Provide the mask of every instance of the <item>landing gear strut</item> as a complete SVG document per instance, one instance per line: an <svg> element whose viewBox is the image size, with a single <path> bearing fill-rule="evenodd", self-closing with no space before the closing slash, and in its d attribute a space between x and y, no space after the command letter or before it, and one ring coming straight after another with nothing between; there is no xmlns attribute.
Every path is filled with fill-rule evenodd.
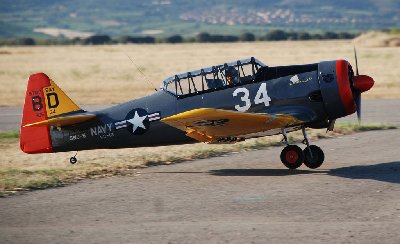
<svg viewBox="0 0 400 244"><path fill-rule="evenodd" d="M310 145L305 127L302 127L302 130L304 138L303 145L304 143L307 147L303 150L304 158L304 163L308 168L315 169L319 167L323 164L324 158L324 154L321 148L317 146L313 145Z"/></svg>
<svg viewBox="0 0 400 244"><path fill-rule="evenodd" d="M303 143L307 146L303 151L298 145L289 145L287 137L286 129L284 127L282 130L283 140L286 146L282 151L280 157L282 162L287 168L291 169L295 169L299 167L304 163L308 168L315 169L321 166L324 160L324 154L320 147L314 145L310 145L309 142L305 127L302 127L302 130L304 138Z"/></svg>

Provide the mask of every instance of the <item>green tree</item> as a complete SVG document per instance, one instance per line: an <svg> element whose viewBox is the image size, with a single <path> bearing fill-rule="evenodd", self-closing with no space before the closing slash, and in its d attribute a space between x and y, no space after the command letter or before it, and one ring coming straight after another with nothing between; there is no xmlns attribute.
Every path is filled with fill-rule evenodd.
<svg viewBox="0 0 400 244"><path fill-rule="evenodd" d="M246 33L242 33L239 38L240 41L246 42L250 42L255 41L255 37L254 34L247 32Z"/></svg>
<svg viewBox="0 0 400 244"><path fill-rule="evenodd" d="M206 32L202 32L198 34L197 33L196 38L197 42L203 43L206 42L210 42L210 34Z"/></svg>
<svg viewBox="0 0 400 244"><path fill-rule="evenodd" d="M172 35L174 36L167 37L165 40L165 42L170 43L182 43L183 41L183 40L182 36L178 35Z"/></svg>
<svg viewBox="0 0 400 244"><path fill-rule="evenodd" d="M83 44L99 45L104 44L111 43L111 38L109 36L105 35L93 35L95 36L91 36L83 40Z"/></svg>
<svg viewBox="0 0 400 244"><path fill-rule="evenodd" d="M341 32L339 33L338 34L338 38L341 39L351 39L355 37L356 36L347 32Z"/></svg>
<svg viewBox="0 0 400 244"><path fill-rule="evenodd" d="M119 38L118 37L118 42L121 43L155 43L155 38L151 36L137 37L127 36L123 36Z"/></svg>
<svg viewBox="0 0 400 244"><path fill-rule="evenodd" d="M323 39L323 36L322 35L317 33L318 34L315 34L311 35L311 39L315 40L319 40Z"/></svg>
<svg viewBox="0 0 400 244"><path fill-rule="evenodd" d="M264 40L271 40L275 41L286 40L288 39L288 35L285 31L281 30L277 29L279 30L273 30L269 32L265 35Z"/></svg>
<svg viewBox="0 0 400 244"><path fill-rule="evenodd" d="M36 43L34 39L32 38L27 37L27 38L25 37L20 38L16 39L16 44L19 45L29 45L27 46L35 45Z"/></svg>
<svg viewBox="0 0 400 244"><path fill-rule="evenodd" d="M309 40L311 39L311 35L307 32L300 32L298 35L298 39L301 40Z"/></svg>
<svg viewBox="0 0 400 244"><path fill-rule="evenodd" d="M324 39L338 39L338 34L333 32L325 32L323 35Z"/></svg>

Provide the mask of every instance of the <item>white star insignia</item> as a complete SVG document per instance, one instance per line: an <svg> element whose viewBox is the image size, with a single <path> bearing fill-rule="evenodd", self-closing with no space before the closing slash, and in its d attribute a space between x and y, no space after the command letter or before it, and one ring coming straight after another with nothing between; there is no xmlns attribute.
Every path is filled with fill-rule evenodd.
<svg viewBox="0 0 400 244"><path fill-rule="evenodd" d="M145 129L146 129L145 125L143 123L144 120L146 119L147 115L140 117L137 112L136 110L135 113L135 114L133 118L126 121L129 123L133 125L132 133L134 133L138 127Z"/></svg>

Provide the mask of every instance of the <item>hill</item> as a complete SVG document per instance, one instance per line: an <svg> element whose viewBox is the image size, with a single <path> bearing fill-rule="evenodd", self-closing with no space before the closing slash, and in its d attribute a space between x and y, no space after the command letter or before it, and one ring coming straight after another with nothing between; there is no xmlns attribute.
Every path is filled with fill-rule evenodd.
<svg viewBox="0 0 400 244"><path fill-rule="evenodd" d="M67 33L71 31L79 36L81 32L83 36L89 33L107 34L112 36L131 35L169 35L174 34L193 35L201 31L223 34L237 34L244 31L249 31L255 33L265 33L266 30L279 28L292 30L319 31L356 31L397 27L400 19L400 1L392 0L379 1L365 0L339 0L335 1L321 0L294 0L274 1L252 0L245 1L233 0L228 1L206 0L195 1L179 0L154 0L150 1L134 0L117 0L113 1L99 0L87 0L83 1L75 0L0 0L0 37L16 37L25 36L36 37Z"/></svg>

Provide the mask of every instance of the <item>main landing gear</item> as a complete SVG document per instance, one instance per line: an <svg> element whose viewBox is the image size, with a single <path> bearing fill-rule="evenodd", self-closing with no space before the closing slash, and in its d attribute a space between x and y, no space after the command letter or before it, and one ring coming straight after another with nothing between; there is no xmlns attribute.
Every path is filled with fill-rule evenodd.
<svg viewBox="0 0 400 244"><path fill-rule="evenodd" d="M307 146L303 151L298 145L289 145L285 128L282 129L283 138L284 142L287 146L282 150L280 157L282 162L287 168L291 169L295 169L299 167L304 163L308 168L315 169L321 166L324 160L324 154L321 148L317 146L313 145L309 145L309 143L305 127L302 127L304 139L303 143Z"/></svg>

